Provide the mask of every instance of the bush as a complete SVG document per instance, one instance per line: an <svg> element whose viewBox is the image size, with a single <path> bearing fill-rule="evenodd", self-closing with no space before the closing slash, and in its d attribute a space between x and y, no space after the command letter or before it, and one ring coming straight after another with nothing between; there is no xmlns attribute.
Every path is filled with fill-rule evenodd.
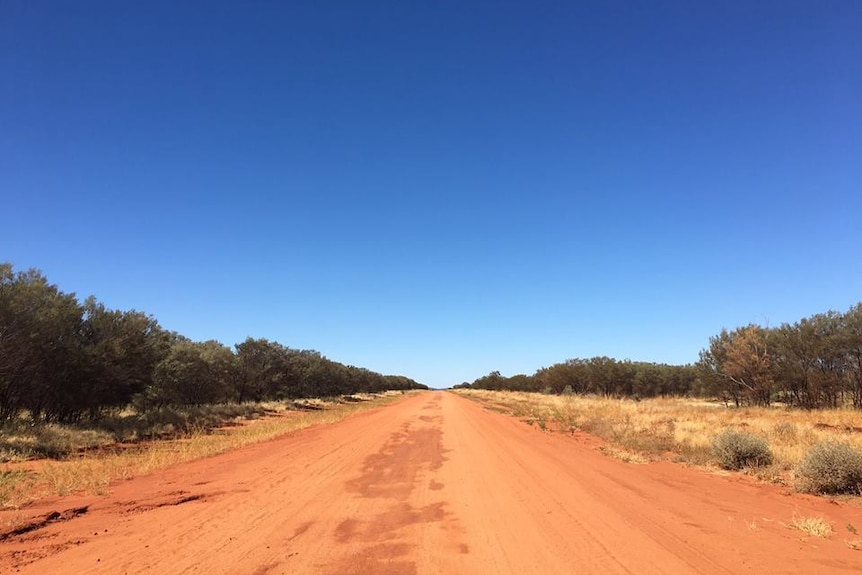
<svg viewBox="0 0 862 575"><path fill-rule="evenodd" d="M74 425L34 423L28 420L20 419L4 423L0 427L0 462L10 460L36 458L62 459L75 452L102 447L115 442L110 434L99 429L87 429Z"/></svg>
<svg viewBox="0 0 862 575"><path fill-rule="evenodd" d="M800 491L821 494L862 494L862 452L848 444L837 442L829 442L816 445L807 453L796 469L797 487Z"/></svg>
<svg viewBox="0 0 862 575"><path fill-rule="evenodd" d="M772 454L765 439L748 433L732 429L724 431L715 438L712 445L713 454L718 458L721 467L732 470L738 470L748 467L754 467L768 465L772 462Z"/></svg>

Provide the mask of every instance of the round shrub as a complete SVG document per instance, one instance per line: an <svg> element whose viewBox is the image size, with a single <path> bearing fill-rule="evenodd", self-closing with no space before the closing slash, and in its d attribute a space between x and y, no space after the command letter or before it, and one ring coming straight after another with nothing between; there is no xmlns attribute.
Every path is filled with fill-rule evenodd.
<svg viewBox="0 0 862 575"><path fill-rule="evenodd" d="M805 456L796 469L797 487L800 491L819 494L862 494L862 452L849 444L837 442L828 442L815 445Z"/></svg>
<svg viewBox="0 0 862 575"><path fill-rule="evenodd" d="M713 453L717 458L722 468L733 470L738 470L748 467L754 467L768 465L772 462L772 454L765 439L748 433L732 429L728 429L719 434L714 440L712 446Z"/></svg>

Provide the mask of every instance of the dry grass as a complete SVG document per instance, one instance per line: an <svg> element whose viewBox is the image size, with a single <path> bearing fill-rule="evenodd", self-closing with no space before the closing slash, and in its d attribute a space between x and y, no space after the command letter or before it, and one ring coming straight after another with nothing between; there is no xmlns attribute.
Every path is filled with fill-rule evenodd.
<svg viewBox="0 0 862 575"><path fill-rule="evenodd" d="M824 538L828 538L833 532L832 526L822 518L818 517L805 517L794 515L789 526L814 537Z"/></svg>
<svg viewBox="0 0 862 575"><path fill-rule="evenodd" d="M178 439L147 442L120 449L105 449L86 453L77 458L60 461L50 461L33 466L33 462L0 464L0 481L0 507L17 507L50 495L66 495L74 492L104 494L111 482L144 474L176 464L212 456L252 444L267 441L290 432L317 424L327 424L339 421L359 411L393 402L403 395L399 392L364 396L363 401L333 402L314 401L318 409L298 411L287 410L287 404L270 403L266 407L273 415L230 427L194 433Z"/></svg>
<svg viewBox="0 0 862 575"><path fill-rule="evenodd" d="M648 459L636 452L618 448L608 445L604 445L598 449L607 455L624 462L634 464L644 464L648 463Z"/></svg>
<svg viewBox="0 0 862 575"><path fill-rule="evenodd" d="M91 429L78 429L74 427L57 424L49 424L33 425L26 421L21 420L4 423L0 428L0 461L20 461L37 458L61 458L73 453L106 446L117 442L111 433L103 430Z"/></svg>
<svg viewBox="0 0 862 575"><path fill-rule="evenodd" d="M793 471L813 446L821 443L839 441L862 450L862 412L848 409L803 411L781 407L759 408L728 408L719 403L679 398L658 398L639 401L588 396L562 396L528 393L475 390L457 390L459 394L507 412L522 419L550 422L559 432L570 433L579 430L601 437L614 446L653 460L666 459L703 466L716 466L718 462L712 448L715 438L727 429L736 429L764 439L768 444L773 456L771 465L748 470L762 479L783 483L793 483Z"/></svg>
<svg viewBox="0 0 862 575"><path fill-rule="evenodd" d="M96 421L86 421L76 424L46 424L32 421L24 417L2 423L0 427L0 461L20 461L45 458L62 459L90 450L96 450L119 443L132 443L157 439L174 439L202 433L228 425L235 424L240 420L257 418L271 412L285 409L287 404L273 407L267 403L245 403L212 405L193 407L168 407L149 410L141 413L128 409L107 414Z"/></svg>

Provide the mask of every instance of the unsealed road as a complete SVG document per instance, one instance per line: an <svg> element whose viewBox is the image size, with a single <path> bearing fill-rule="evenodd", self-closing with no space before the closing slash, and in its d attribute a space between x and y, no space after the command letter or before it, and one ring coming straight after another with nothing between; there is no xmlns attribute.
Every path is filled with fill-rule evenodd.
<svg viewBox="0 0 862 575"><path fill-rule="evenodd" d="M113 485L110 496L50 501L58 511L89 502L88 513L0 542L0 573L51 574L79 573L228 574L438 574L791 573L862 573L862 551L850 550L848 523L862 529L862 513L857 505L791 494L777 487L757 485L747 478L728 479L668 463L629 465L596 452L596 441L586 436L545 433L450 393L430 392L413 395L396 404L361 413L335 425L313 427L264 444ZM787 526L794 515L824 515L838 530L830 540L813 539ZM45 513L46 506L21 513Z"/></svg>

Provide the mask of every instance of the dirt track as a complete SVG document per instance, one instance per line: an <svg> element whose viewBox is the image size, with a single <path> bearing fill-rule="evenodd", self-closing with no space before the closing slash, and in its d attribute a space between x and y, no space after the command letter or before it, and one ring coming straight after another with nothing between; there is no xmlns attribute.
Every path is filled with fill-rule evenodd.
<svg viewBox="0 0 862 575"><path fill-rule="evenodd" d="M39 574L89 573L322 574L367 574L758 573L859 573L862 569L862 551L852 551L844 541L861 538L848 532L847 523L862 530L862 510L857 505L791 494L780 488L755 484L747 478L728 479L667 463L631 466L597 452L593 438L545 433L452 394L431 392L415 395L395 405L364 412L338 424L307 429L278 440L117 484L108 497L76 498L52 501L22 512L29 517L89 505L86 513L60 518L45 527L0 542L0 571ZM824 516L837 530L829 540L815 539L787 526L794 514Z"/></svg>

